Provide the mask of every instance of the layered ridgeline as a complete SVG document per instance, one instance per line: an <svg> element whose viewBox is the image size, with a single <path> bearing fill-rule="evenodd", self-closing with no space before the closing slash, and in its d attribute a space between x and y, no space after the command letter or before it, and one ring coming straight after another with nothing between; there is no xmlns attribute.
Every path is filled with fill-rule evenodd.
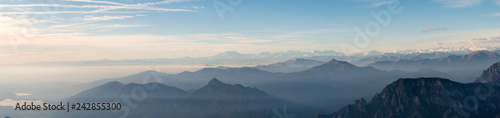
<svg viewBox="0 0 500 118"><path fill-rule="evenodd" d="M237 84L233 85L224 83L214 78L206 85L191 92L187 92L178 88L157 83L143 84L124 84L114 81L82 92L68 99L69 102L108 102L121 103L123 108L119 111L72 111L68 113L59 114L53 117L68 117L77 118L100 117L161 117L184 118L258 118L262 118L279 117L284 115L298 117L313 117L317 114L323 112L321 110L291 102L270 95L256 88L245 87Z"/></svg>
<svg viewBox="0 0 500 118"><path fill-rule="evenodd" d="M285 62L280 62L267 65L259 65L254 68L271 72L282 72L286 73L295 72L299 72L310 68L316 66L326 63L322 61L321 61L306 59L297 59L293 60L289 60Z"/></svg>
<svg viewBox="0 0 500 118"><path fill-rule="evenodd" d="M489 83L500 84L500 62L497 62L488 68L487 70L483 71L482 75L481 76L477 78L475 82L484 83Z"/></svg>
<svg viewBox="0 0 500 118"><path fill-rule="evenodd" d="M364 97L368 98L372 96L386 85L401 77L449 77L445 74L436 71L428 70L417 72L408 72L394 71L390 72L378 70L372 67L359 67L344 61L340 61L333 59L328 62L310 68L299 72L285 73L274 73L250 67L234 68L206 68L193 72L185 72L177 74L168 74L155 71L146 71L125 77L112 79L106 79L90 83L82 86L98 86L110 81L118 81L124 83L142 83L157 82L169 85L174 85L182 90L193 91L205 85L213 77L225 82L233 84L241 84L245 86L251 86L256 87L272 95L295 102L312 106L326 110L338 109L343 106L350 103L354 99ZM299 59L292 62L302 62L306 60Z"/></svg>
<svg viewBox="0 0 500 118"><path fill-rule="evenodd" d="M338 111L331 114L319 115L318 118L405 118L409 117L414 118L449 118L453 117L476 118L489 118L500 117L500 87L493 84L481 83L474 83L464 84L451 81L446 79L436 78L419 78L417 79L400 79L386 86L381 93L377 94L368 102L362 98L353 104L344 107Z"/></svg>
<svg viewBox="0 0 500 118"><path fill-rule="evenodd" d="M484 51L475 52L465 55L451 55L444 57L440 58L428 59L403 59L391 61L379 61L374 63L370 65L378 69L385 70L392 70L413 71L417 71L423 69L430 69L435 70L446 73L452 76L453 81L466 82L471 82L471 78L476 78L483 70L487 68L493 63L500 61L500 56L494 52Z"/></svg>
<svg viewBox="0 0 500 118"><path fill-rule="evenodd" d="M428 59L432 59L445 57L450 55L450 53L446 52L433 52L429 53L422 53L404 54L390 53L386 53L376 56L369 57L363 58L360 59L355 61L357 63L370 63L382 61L386 61L405 60L409 60Z"/></svg>
<svg viewBox="0 0 500 118"><path fill-rule="evenodd" d="M421 59L402 59L391 61L378 61L370 65L380 69L387 70L397 69L407 71L415 71L424 68L431 68L440 70L443 69L447 69L452 70L463 67L468 67L463 69L478 68L483 69L489 66L493 63L500 61L500 56L494 52L484 51L475 52L465 55L451 55L444 57L431 59L427 58Z"/></svg>

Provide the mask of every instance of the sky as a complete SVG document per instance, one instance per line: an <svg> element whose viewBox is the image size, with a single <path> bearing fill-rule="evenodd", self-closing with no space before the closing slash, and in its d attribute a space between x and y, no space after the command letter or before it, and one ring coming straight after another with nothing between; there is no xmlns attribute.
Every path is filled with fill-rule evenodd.
<svg viewBox="0 0 500 118"><path fill-rule="evenodd" d="M116 60L127 59L195 57L205 57L228 51L236 51L242 53L276 52L292 50L302 51L331 50L347 53L375 50L385 52L410 49L449 48L463 48L478 49L500 46L500 0L327 0L149 0L145 1L127 0L0 0L0 64L17 64L52 61L80 61L110 59Z"/></svg>

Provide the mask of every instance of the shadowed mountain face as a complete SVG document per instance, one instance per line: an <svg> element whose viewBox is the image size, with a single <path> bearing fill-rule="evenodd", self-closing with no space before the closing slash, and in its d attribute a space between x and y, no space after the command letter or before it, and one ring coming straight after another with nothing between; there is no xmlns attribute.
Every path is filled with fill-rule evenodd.
<svg viewBox="0 0 500 118"><path fill-rule="evenodd" d="M261 65L254 67L256 68L267 71L272 72L282 72L286 73L295 72L299 72L310 68L316 66L317 66L325 63L322 61L313 60L305 59L296 59L294 60L289 60L285 62L280 62L267 65Z"/></svg>
<svg viewBox="0 0 500 118"><path fill-rule="evenodd" d="M283 114L282 109L297 117L314 117L316 114L324 112L321 110L291 102L272 96L256 88L245 87L237 84L233 85L224 83L214 78L207 85L195 90L191 93L182 90L177 88L156 83L144 84L124 84L117 82L110 82L100 86L82 92L68 99L71 102L113 102L122 104L122 110L118 111L77 111L69 113L64 113L53 117L146 117L154 117L197 118L232 118L236 117L240 118L275 117Z"/></svg>
<svg viewBox="0 0 500 118"><path fill-rule="evenodd" d="M500 87L495 85L489 84L474 83L468 84L463 84L440 78L419 78L417 79L400 79L386 86L381 93L375 95L370 102L366 102L363 98L350 105L344 107L338 111L331 114L317 116L320 118L359 118L363 117L378 118L403 118L407 117L418 118L462 117L481 118L487 118L500 117Z"/></svg>
<svg viewBox="0 0 500 118"><path fill-rule="evenodd" d="M475 82L484 83L491 83L500 84L500 62L497 62L488 68L487 70L483 71L482 75L481 76L477 78Z"/></svg>

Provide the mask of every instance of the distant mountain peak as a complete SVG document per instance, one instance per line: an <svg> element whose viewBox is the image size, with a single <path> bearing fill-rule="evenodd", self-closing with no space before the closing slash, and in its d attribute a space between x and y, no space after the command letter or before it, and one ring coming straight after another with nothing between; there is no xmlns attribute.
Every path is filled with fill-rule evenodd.
<svg viewBox="0 0 500 118"><path fill-rule="evenodd" d="M241 53L234 51L227 51L223 53L218 54L222 56L223 55L227 56L232 55L241 55Z"/></svg>
<svg viewBox="0 0 500 118"><path fill-rule="evenodd" d="M497 56L497 54L493 52L487 51L478 51L474 52L468 55L471 56L491 56L489 57L493 56Z"/></svg>
<svg viewBox="0 0 500 118"><path fill-rule="evenodd" d="M303 61L316 61L314 60L306 59L302 58L298 58L298 59L289 60L286 62L290 62Z"/></svg>
<svg viewBox="0 0 500 118"><path fill-rule="evenodd" d="M349 63L345 61L340 61L333 59L328 62L324 64L311 68L304 71L315 72L322 72L320 71L326 72L324 71L331 72L362 72L360 71L367 72L378 72L378 70L370 66L371 67L359 67Z"/></svg>
<svg viewBox="0 0 500 118"><path fill-rule="evenodd" d="M148 70L144 71L131 75L128 76L140 76L138 75L142 76L146 74L159 75L164 75L168 73L165 73L154 70Z"/></svg>
<svg viewBox="0 0 500 118"><path fill-rule="evenodd" d="M148 70L144 72L154 73L158 73L158 71L154 70Z"/></svg>
<svg viewBox="0 0 500 118"><path fill-rule="evenodd" d="M332 66L337 67L348 69L357 68L357 66L356 66L344 61L340 61L333 59L331 60L325 64L324 65Z"/></svg>
<svg viewBox="0 0 500 118"><path fill-rule="evenodd" d="M301 58L297 58L297 59L288 60L284 62L279 62L266 65L259 65L255 67L261 70L272 72L282 72L286 73L295 72L299 72L325 63L326 62L316 60L306 59Z"/></svg>
<svg viewBox="0 0 500 118"><path fill-rule="evenodd" d="M227 85L227 84L222 82L219 80L215 78L214 78L208 82L209 87L210 86L214 86Z"/></svg>
<svg viewBox="0 0 500 118"><path fill-rule="evenodd" d="M335 59L332 59L326 63L335 63L339 62L339 61Z"/></svg>
<svg viewBox="0 0 500 118"><path fill-rule="evenodd" d="M110 82L109 82L105 84L101 85L102 86L124 86L126 85L122 83L117 81L112 81Z"/></svg>
<svg viewBox="0 0 500 118"><path fill-rule="evenodd" d="M355 66L349 63L344 61L340 61L333 59L329 61L325 64L337 64L350 65Z"/></svg>

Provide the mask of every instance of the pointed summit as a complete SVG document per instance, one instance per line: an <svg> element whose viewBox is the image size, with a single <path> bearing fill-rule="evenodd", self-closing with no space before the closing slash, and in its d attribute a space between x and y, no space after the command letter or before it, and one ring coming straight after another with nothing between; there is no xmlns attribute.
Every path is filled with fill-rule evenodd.
<svg viewBox="0 0 500 118"><path fill-rule="evenodd" d="M115 87L121 87L126 85L122 83L117 81L112 81L107 83L103 85L100 86L107 86L110 87L108 86Z"/></svg>
<svg viewBox="0 0 500 118"><path fill-rule="evenodd" d="M214 78L208 82L209 87L210 86L214 86L227 85L227 84L222 82L215 78Z"/></svg>
<svg viewBox="0 0 500 118"><path fill-rule="evenodd" d="M349 63L344 61L340 61L333 59L331 60L325 64L335 65L340 64L348 66L355 66Z"/></svg>
<svg viewBox="0 0 500 118"><path fill-rule="evenodd" d="M343 61L338 61L334 59L333 59L328 62L322 65L317 66L309 69L305 71L325 71L338 72L352 70L356 69L360 69L360 67L358 67L347 62Z"/></svg>

